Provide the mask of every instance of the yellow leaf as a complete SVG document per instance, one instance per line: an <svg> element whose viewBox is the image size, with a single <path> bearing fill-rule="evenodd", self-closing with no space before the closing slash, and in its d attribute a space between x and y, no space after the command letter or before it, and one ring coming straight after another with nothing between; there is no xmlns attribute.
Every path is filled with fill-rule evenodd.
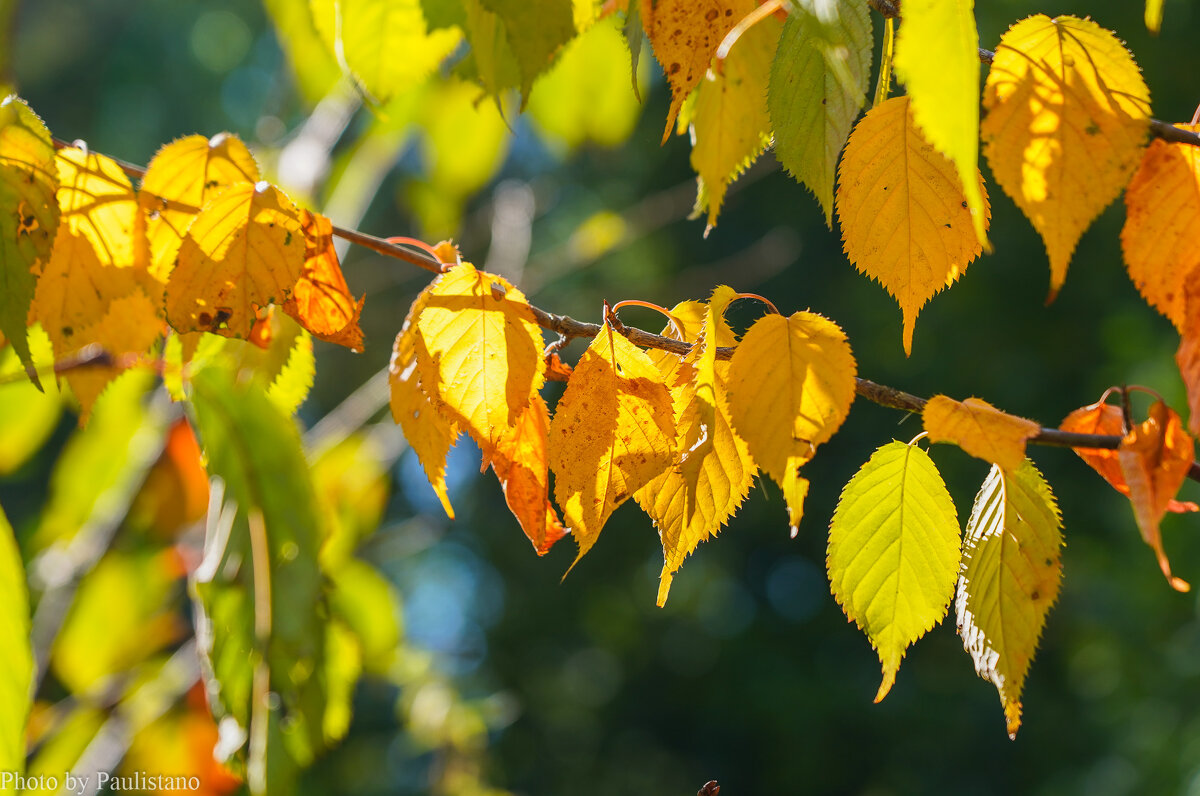
<svg viewBox="0 0 1200 796"><path fill-rule="evenodd" d="M59 150L56 157L60 185L58 199L62 214L62 223L74 235L84 236L91 243L102 265L120 268L137 268L144 271L147 267L149 254L144 224L131 183L118 164L106 156L72 147Z"/></svg>
<svg viewBox="0 0 1200 796"><path fill-rule="evenodd" d="M1144 19L1147 29L1152 33L1157 35L1160 31L1162 21L1164 0L1146 0Z"/></svg>
<svg viewBox="0 0 1200 796"><path fill-rule="evenodd" d="M417 364L424 390L444 414L470 434L487 455L520 417L532 396L544 383L543 339L524 295L501 277L477 270L467 262L436 278L414 323L421 342L417 348Z"/></svg>
<svg viewBox="0 0 1200 796"><path fill-rule="evenodd" d="M550 429L550 469L555 473L555 497L580 549L576 562L593 546L611 513L642 487L674 463L675 433L671 397L653 361L642 351L606 324L581 357L559 402Z"/></svg>
<svg viewBox="0 0 1200 796"><path fill-rule="evenodd" d="M923 411L923 424L931 442L949 442L957 445L971 455L998 465L1008 472L1015 472L1024 460L1026 441L1040 432L1040 426L1033 421L1004 413L981 399L970 398L960 403L944 395L936 395L927 402Z"/></svg>
<svg viewBox="0 0 1200 796"><path fill-rule="evenodd" d="M972 0L904 0L903 19L896 42L895 69L911 100L913 118L927 140L953 163L964 190L975 235L980 245L986 245L986 232L990 211L978 177L979 109L979 84L980 68L977 33Z"/></svg>
<svg viewBox="0 0 1200 796"><path fill-rule="evenodd" d="M704 77L719 46L727 33L747 14L755 9L754 0L659 0L655 4L648 0L641 0L641 15L644 28L671 87L672 98L662 142L667 140L685 99Z"/></svg>
<svg viewBox="0 0 1200 796"><path fill-rule="evenodd" d="M1008 734L1014 739L1021 720L1021 692L1048 613L1058 594L1062 576L1061 549L1063 544L1060 513L1050 488L1028 459L1011 474L994 465L977 496L965 532L956 601L957 628L980 676L996 685L1005 712Z"/></svg>
<svg viewBox="0 0 1200 796"><path fill-rule="evenodd" d="M260 177L254 158L241 140L229 133L222 133L208 139L198 134L177 139L159 150L149 164L139 190L138 202L146 214L146 231L150 248L150 271L160 282L165 282L174 266L185 233L195 217L208 202L230 186L240 183L256 183Z"/></svg>
<svg viewBox="0 0 1200 796"><path fill-rule="evenodd" d="M179 332L206 331L227 337L247 338L259 308L286 301L300 276L305 260L305 243L299 211L279 189L262 181L256 185L236 184L210 200L188 229L166 287L166 320Z"/></svg>
<svg viewBox="0 0 1200 796"><path fill-rule="evenodd" d="M757 469L750 457L746 443L734 433L724 392L729 363L714 358L717 346L731 346L737 341L723 318L724 310L736 295L730 287L718 286L706 309L700 302L686 302L672 309L672 313L690 333L687 341L703 338L684 362L664 360L657 363L671 391L676 419L676 451L682 462L679 468L668 468L633 495L658 528L664 551L664 564L660 578L658 606L665 604L674 574L701 542L716 534L744 500ZM705 310L702 331L696 330L695 317L685 320L697 308ZM679 340L670 325L663 332Z"/></svg>
<svg viewBox="0 0 1200 796"><path fill-rule="evenodd" d="M1119 193L1135 170L1148 127L1149 93L1135 62L1119 40L1111 33L1086 19L1037 15L1016 23L1002 38L989 71L983 97L987 114L981 128L987 159L997 182L1014 200L1044 239L1051 267L1050 296L1052 300L1064 280L1077 241L1092 221Z"/></svg>
<svg viewBox="0 0 1200 796"><path fill-rule="evenodd" d="M340 0L335 6L340 15L336 50L374 98L382 103L427 78L461 41L461 33L456 29L428 30L419 0Z"/></svg>
<svg viewBox="0 0 1200 796"><path fill-rule="evenodd" d="M94 403L110 382L136 362L136 357L149 351L162 332L162 323L158 316L158 306L139 288L134 288L130 293L112 301L103 316L96 322L79 330L78 337L100 345L117 361L112 365L98 365L67 371L66 378L82 408L82 419L86 420Z"/></svg>
<svg viewBox="0 0 1200 796"><path fill-rule="evenodd" d="M771 141L771 122L767 104L767 91L772 63L782 30L782 24L774 18L766 18L745 32L732 48L720 73L712 72L700 83L690 124L692 143L691 163L700 178L695 215L708 210L707 229L715 226L727 188L758 156Z"/></svg>
<svg viewBox="0 0 1200 796"><path fill-rule="evenodd" d="M789 508L789 524L796 533L809 483L799 475L798 468L811 459L816 447L833 436L847 415L855 394L855 361L844 333L833 321L809 312L798 312L789 317L772 314L763 316L747 331L731 359L728 381L728 397L734 429L747 443L752 458L782 489Z"/></svg>
<svg viewBox="0 0 1200 796"><path fill-rule="evenodd" d="M1129 274L1145 300L1173 322L1183 332L1185 323L1185 280L1200 264L1200 154L1194 146L1155 139L1145 151L1139 167L1126 189L1126 221L1121 234L1122 247ZM1194 132L1200 131L1200 125L1176 125L1182 129Z"/></svg>
<svg viewBox="0 0 1200 796"><path fill-rule="evenodd" d="M981 251L981 245L973 230L971 216L954 165L924 138L913 122L909 97L895 97L873 108L857 125L847 144L840 171L837 206L847 256L859 271L877 280L898 302L903 312L903 344L906 355L910 353L917 314L929 299L956 281ZM990 207L984 194L984 223L990 222Z"/></svg>
<svg viewBox="0 0 1200 796"><path fill-rule="evenodd" d="M535 393L518 421L499 442L491 456L491 465L503 489L507 505L517 519L539 555L545 554L555 542L566 533L549 499L549 484L547 454L547 441L549 422L548 409L542 397Z"/></svg>
<svg viewBox="0 0 1200 796"><path fill-rule="evenodd" d="M445 477L445 462L448 451L454 444L459 432L455 425L439 413L422 387L416 361L418 337L414 321L421 314L430 292L427 287L416 299L395 342L389 368L390 406L394 421L401 426L404 435L420 462L448 517L454 519L454 512L449 499Z"/></svg>

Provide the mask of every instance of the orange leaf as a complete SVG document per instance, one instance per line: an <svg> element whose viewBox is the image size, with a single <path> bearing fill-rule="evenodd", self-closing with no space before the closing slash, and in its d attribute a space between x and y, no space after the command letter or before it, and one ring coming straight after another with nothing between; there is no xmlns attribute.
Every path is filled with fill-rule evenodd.
<svg viewBox="0 0 1200 796"><path fill-rule="evenodd" d="M259 308L286 301L300 276L304 262L305 247L299 211L281 191L266 182L255 184L236 184L210 201L192 223L181 245L174 270L170 274L166 290L166 312L169 323L179 332L208 331L226 337L247 338Z"/></svg>
<svg viewBox="0 0 1200 796"><path fill-rule="evenodd" d="M969 454L998 465L1010 473L1015 472L1024 461L1026 441L1040 431L1040 426L1033 421L1004 413L984 401L974 398L959 402L944 395L937 395L928 401L923 412L924 427L931 442L949 442L957 445Z"/></svg>
<svg viewBox="0 0 1200 796"><path fill-rule="evenodd" d="M340 267L332 236L332 223L327 217L301 210L301 220L306 242L306 258L301 276L294 288L291 296L283 305L283 310L318 338L359 352L363 351L363 334L358 322L366 298L354 301Z"/></svg>
<svg viewBox="0 0 1200 796"><path fill-rule="evenodd" d="M667 141L684 101L705 75L714 56L725 35L748 13L755 9L754 0L659 0L655 3L650 0L642 0L641 10L644 29L652 44L655 56L663 68L673 93L662 143Z"/></svg>
<svg viewBox="0 0 1200 796"><path fill-rule="evenodd" d="M1124 436L1124 423L1120 408L1102 401L1072 411L1061 423L1060 430L1075 433L1115 436ZM1117 491L1126 497L1130 496L1130 490L1121 471L1117 450L1086 448L1073 448L1076 453ZM1200 511L1200 506L1192 502L1184 502L1173 499L1168 503L1167 510L1176 513Z"/></svg>
<svg viewBox="0 0 1200 796"><path fill-rule="evenodd" d="M566 533L549 499L549 484L547 458L547 435L550 420L547 407L541 396L535 393L516 424L506 432L498 442L491 456L491 465L504 491L506 502L539 555L545 554L555 542Z"/></svg>
<svg viewBox="0 0 1200 796"><path fill-rule="evenodd" d="M1118 451L1118 461L1129 491L1137 523L1144 540L1154 551L1162 572L1172 587L1179 591L1188 591L1191 587L1184 581L1171 575L1169 562L1162 545L1160 523L1170 503L1186 479L1194 459L1194 443L1182 426L1179 416L1161 400L1152 405L1147 420L1137 426L1124 438Z"/></svg>
<svg viewBox="0 0 1200 796"><path fill-rule="evenodd" d="M1189 408L1189 430L1194 434L1200 434L1200 267L1193 267L1184 284L1182 291L1185 297L1185 317L1181 332L1180 344L1176 354L1176 361L1187 392Z"/></svg>
<svg viewBox="0 0 1200 796"><path fill-rule="evenodd" d="M1129 274L1146 301L1171 320L1181 332L1185 330L1186 312L1185 281L1200 263L1200 154L1195 146L1156 140L1147 148L1139 167L1126 189L1125 198L1127 217L1121 235L1122 247ZM1192 132L1200 131L1200 125L1176 125Z"/></svg>

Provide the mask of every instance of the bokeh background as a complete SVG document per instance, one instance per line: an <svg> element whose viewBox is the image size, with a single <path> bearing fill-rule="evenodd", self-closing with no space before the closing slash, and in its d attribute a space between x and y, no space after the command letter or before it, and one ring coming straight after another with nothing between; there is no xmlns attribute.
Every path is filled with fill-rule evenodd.
<svg viewBox="0 0 1200 796"><path fill-rule="evenodd" d="M463 441L449 458L457 521L447 521L409 451L389 463L383 523L358 552L391 581L401 598L405 661L425 678L367 677L357 686L350 734L301 778L300 792L316 794L413 794L454 789L445 744L459 744L477 767L470 783L524 794L689 794L712 778L728 793L1200 794L1200 602L1167 588L1126 502L1069 451L1041 447L1030 452L1058 496L1065 523L1064 583L1025 689L1025 725L1010 742L994 687L978 679L950 620L911 649L889 698L872 705L880 673L874 652L833 601L824 572L825 531L841 487L879 444L917 435L921 421L859 401L842 429L808 468L813 485L798 539L789 539L783 500L770 482L756 488L733 522L685 563L664 609L654 607L661 553L656 532L632 502L614 514L595 549L563 580L575 550L568 539L539 560L508 513L493 478L478 475L479 452ZM373 109L340 79L336 65L303 28L308 8L299 0L87 0L0 2L8 30L0 52L6 76L58 136L143 165L163 143L185 134L233 131L252 144L269 174L294 195L342 224L380 235L453 236L469 261L509 275L540 307L598 321L601 299L641 298L670 306L724 283L771 297L785 312L809 307L836 320L848 333L863 376L923 395L978 396L1050 426L1115 383L1144 383L1181 409L1186 404L1172 358L1178 340L1169 323L1142 302L1124 272L1118 243L1124 208L1119 200L1085 233L1059 299L1045 306L1049 270L1040 240L1012 203L989 181L994 249L920 314L912 357L902 355L899 310L886 293L850 267L813 198L765 156L731 191L718 226L705 239L703 220L687 220L695 196L686 136L658 146L668 95L657 67L643 54L643 104L633 99L626 52L607 48L585 96L604 113L580 136L572 100L540 85L529 114L502 117L470 87L445 80ZM1009 24L1032 13L1089 15L1125 39L1143 69L1157 118L1187 122L1200 98L1196 80L1200 11L1184 0L1167 0L1162 35L1147 34L1139 2L994 0L976 8L982 46L993 47ZM349 250L343 263L352 291L366 294L364 355L318 344L316 384L299 415L310 428L354 396L387 448L401 450L379 401L378 378L404 314L427 274L363 250ZM66 415L42 452L0 480L0 497L24 544L35 532L57 458L76 421ZM987 466L954 448L933 449L964 523ZM1200 582L1200 516L1168 516L1163 533L1177 574ZM633 308L625 322L656 328L661 320ZM759 310L738 304L730 318L743 329ZM1200 488L1189 482L1181 498L1197 499ZM472 718L452 727L449 710Z"/></svg>

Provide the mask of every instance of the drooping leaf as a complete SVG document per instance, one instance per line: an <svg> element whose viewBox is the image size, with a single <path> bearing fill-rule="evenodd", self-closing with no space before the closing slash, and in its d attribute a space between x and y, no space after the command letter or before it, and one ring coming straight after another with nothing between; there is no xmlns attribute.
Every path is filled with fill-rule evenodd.
<svg viewBox="0 0 1200 796"><path fill-rule="evenodd" d="M827 225L832 225L837 159L850 134L854 119L865 103L870 71L873 40L871 16L866 5L852 0L828 2L805 0L793 4L793 11L786 22L771 69L768 98L771 125L774 131L775 153L780 163L813 192L824 210Z"/></svg>
<svg viewBox="0 0 1200 796"><path fill-rule="evenodd" d="M470 434L487 454L501 438L517 421L533 395L544 383L543 340L524 295L501 277L477 270L469 263L462 263L436 279L413 321L419 338L416 344L417 364L423 390L445 415Z"/></svg>
<svg viewBox="0 0 1200 796"><path fill-rule="evenodd" d="M18 773L24 770L26 754L26 722L32 702L31 686L34 666L30 637L30 619L28 593L23 563L12 529L2 509L0 509L0 590L6 597L0 604L0 771Z"/></svg>
<svg viewBox="0 0 1200 796"><path fill-rule="evenodd" d="M903 6L903 19L897 38L894 64L897 76L904 84L911 102L913 118L927 140L953 163L966 198L975 235L981 245L985 244L990 209L978 177L979 113L980 97L979 86L980 66L973 0L906 0Z"/></svg>
<svg viewBox="0 0 1200 796"><path fill-rule="evenodd" d="M300 277L282 308L319 339L345 346L357 352L363 351L363 333L358 323L366 297L355 302L341 270L332 237L332 223L327 217L301 210L301 220L306 242L305 261Z"/></svg>
<svg viewBox="0 0 1200 796"><path fill-rule="evenodd" d="M302 272L306 249L299 209L279 190L266 182L255 184L235 184L209 201L192 223L180 247L177 263L168 280L166 290L166 313L168 322L179 332L206 331L227 337L247 338L259 308L286 301Z"/></svg>
<svg viewBox="0 0 1200 796"><path fill-rule="evenodd" d="M1187 391L1189 410L1189 420L1188 427L1193 435L1200 434L1200 267L1194 267L1189 274L1183 286L1185 301L1185 313L1179 348L1176 353L1176 362Z"/></svg>
<svg viewBox="0 0 1200 796"><path fill-rule="evenodd" d="M428 301L430 291L428 287L415 300L400 332L395 341L389 368L390 407L394 421L401 426L404 435L420 462L448 517L454 519L454 512L449 500L445 477L445 463L447 454L459 434L457 426L438 411L421 385L421 377L417 367L417 329L414 323Z"/></svg>
<svg viewBox="0 0 1200 796"><path fill-rule="evenodd" d="M481 0L483 6L500 17L507 35L507 39L519 68L519 86L524 103L528 98L535 78L550 67L559 48L575 36L575 28L571 0L543 0L534 4L524 0Z"/></svg>
<svg viewBox="0 0 1200 796"><path fill-rule="evenodd" d="M848 618L858 623L880 656L883 678L874 701L880 702L891 689L906 649L943 619L955 592L960 553L960 537L956 510L941 476L929 455L917 446L894 441L879 448L844 487L830 526L827 565L832 591Z"/></svg>
<svg viewBox="0 0 1200 796"><path fill-rule="evenodd" d="M674 463L675 432L671 397L650 357L606 324L579 360L558 406L549 431L549 464L555 476L555 499L580 549L576 562L593 546L611 513L643 486Z"/></svg>
<svg viewBox="0 0 1200 796"><path fill-rule="evenodd" d="M1200 263L1200 161L1197 147L1155 139L1147 149L1136 172L1125 190L1126 220L1121 233L1122 248L1129 275L1147 302L1168 318L1184 334L1186 321L1185 284ZM1200 125L1176 125L1192 132L1200 131Z"/></svg>
<svg viewBox="0 0 1200 796"><path fill-rule="evenodd" d="M963 541L963 559L956 597L957 628L980 676L996 685L1004 709L1008 733L1014 739L1021 722L1021 694L1048 612L1058 595L1062 574L1061 551L1063 543L1060 512L1049 486L1029 460L1008 474L994 464L976 497Z"/></svg>
<svg viewBox="0 0 1200 796"><path fill-rule="evenodd" d="M241 183L255 184L260 178L257 164L245 144L233 134L221 133L211 138L195 135L180 138L162 147L150 162L139 189L138 201L146 216L146 232L150 249L150 271L159 282L165 282L173 269L180 246L190 224L208 202L230 186Z"/></svg>
<svg viewBox="0 0 1200 796"><path fill-rule="evenodd" d="M427 78L455 48L461 39L460 31L444 28L429 30L419 0L338 0L337 5L340 39L333 45L366 90L378 101L384 102Z"/></svg>
<svg viewBox="0 0 1200 796"><path fill-rule="evenodd" d="M1164 0L1146 0L1145 12L1144 16L1147 29L1154 34L1158 34L1161 28Z"/></svg>
<svg viewBox="0 0 1200 796"><path fill-rule="evenodd" d="M685 99L704 77L717 50L727 33L747 14L755 9L754 0L659 0L655 3L641 0L640 9L644 29L653 47L655 56L661 65L671 88L672 98L663 136L663 144L668 138Z"/></svg>
<svg viewBox="0 0 1200 796"><path fill-rule="evenodd" d="M936 395L927 402L923 411L923 424L931 442L949 442L957 445L971 455L1000 466L1008 473L1015 472L1025 459L1025 442L1040 432L1040 426L1033 421L1005 413L980 399L970 397L961 403L943 395Z"/></svg>
<svg viewBox="0 0 1200 796"><path fill-rule="evenodd" d="M491 466L501 484L507 504L539 555L544 555L556 541L564 535L565 531L549 498L549 483L547 453L547 438L550 421L547 407L540 394L534 393L515 425L503 435L491 455Z"/></svg>
<svg viewBox="0 0 1200 796"><path fill-rule="evenodd" d="M906 355L910 353L916 317L928 300L957 280L981 251L960 182L952 163L925 139L914 124L908 97L894 97L869 111L849 138L840 171L837 205L846 254L859 271L877 280L898 302L903 312L903 343ZM990 208L984 194L984 228L990 220Z"/></svg>
<svg viewBox="0 0 1200 796"><path fill-rule="evenodd" d="M35 385L40 383L32 370L32 360L26 336L27 317L33 300L38 275L49 258L59 222L60 209L55 197L58 185L54 148L45 125L23 101L14 95L7 95L0 103L0 245L0 332L9 340Z"/></svg>
<svg viewBox="0 0 1200 796"><path fill-rule="evenodd" d="M817 446L831 438L846 417L855 394L856 363L844 333L834 322L811 312L797 312L787 318L772 314L761 317L744 335L731 360L728 381L728 397L734 429L746 441L752 459L783 489L793 535L798 527L809 482L799 475L799 467L811 459Z"/></svg>
<svg viewBox="0 0 1200 796"><path fill-rule="evenodd" d="M744 440L733 432L726 395L729 362L716 359L716 347L733 345L737 340L722 315L735 294L731 288L719 286L707 306L698 302L686 302L671 309L687 336L681 338L672 325L663 330L665 335L691 342L701 339L685 360L657 351L652 356L671 392L676 423L676 450L682 464L662 472L633 495L657 526L665 553L657 604L665 605L675 572L701 542L716 534L742 503L757 471Z"/></svg>
<svg viewBox="0 0 1200 796"><path fill-rule="evenodd" d="M1156 401L1151 407L1147 420L1133 428L1124 438L1118 450L1118 462L1128 488L1137 524L1144 540L1154 551L1161 570L1173 589L1183 592L1190 590L1188 583L1172 575L1169 562L1162 545L1160 522L1187 476L1194 459L1194 442L1183 428L1179 416L1162 401Z"/></svg>
<svg viewBox="0 0 1200 796"><path fill-rule="evenodd" d="M1100 401L1075 410L1066 417L1059 426L1061 430L1069 432L1123 437L1125 433L1122 411L1119 407ZM1122 495L1129 497L1130 490L1121 471L1117 450L1091 448L1074 448L1075 452L1107 482ZM1172 499L1167 506L1168 512L1183 513L1200 511L1200 506L1192 502L1185 502Z"/></svg>
<svg viewBox="0 0 1200 796"><path fill-rule="evenodd" d="M1116 37L1091 21L1064 15L1053 19L1037 14L1013 25L1002 37L988 74L983 100L987 113L981 128L985 154L997 182L1012 197L1044 239L1050 262L1050 298L1054 297L1063 282L1077 241L1092 221L1119 193L1136 167L1149 124L1149 92L1132 57Z"/></svg>

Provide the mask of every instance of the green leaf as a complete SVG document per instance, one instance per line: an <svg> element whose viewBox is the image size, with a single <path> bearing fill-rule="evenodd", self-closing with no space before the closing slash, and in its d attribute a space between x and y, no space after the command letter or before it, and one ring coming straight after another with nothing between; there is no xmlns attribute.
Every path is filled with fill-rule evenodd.
<svg viewBox="0 0 1200 796"><path fill-rule="evenodd" d="M905 0L896 46L895 70L910 96L915 120L929 142L955 164L971 212L976 234L982 245L988 246L985 227L986 214L978 169L980 88L980 68L977 33L972 0Z"/></svg>
<svg viewBox="0 0 1200 796"><path fill-rule="evenodd" d="M871 18L866 4L847 0L825 3L807 0L793 4L793 13L787 21L771 71L768 98L771 121L775 134L775 153L781 164L812 191L824 209L827 225L831 225L837 161L858 113L865 104L869 81L873 36Z"/></svg>
<svg viewBox="0 0 1200 796"><path fill-rule="evenodd" d="M874 701L881 702L892 686L906 649L943 619L953 596L960 555L960 538L956 510L941 476L929 455L917 446L894 441L879 448L845 486L831 522L827 566L833 594L848 616L864 631L879 655L884 676Z"/></svg>
<svg viewBox="0 0 1200 796"><path fill-rule="evenodd" d="M308 395L313 385L315 374L315 359L311 334L307 330L299 329L288 352L287 360L268 388L268 395L281 411L289 415L295 414Z"/></svg>
<svg viewBox="0 0 1200 796"><path fill-rule="evenodd" d="M392 670L401 641L402 632L400 618L402 614L398 595L390 583L373 567L357 559L349 559L330 574L333 585L330 600L332 614L341 619L353 632L361 645L363 666L368 671L385 677Z"/></svg>
<svg viewBox="0 0 1200 796"><path fill-rule="evenodd" d="M483 7L497 15L502 22L507 35L507 40L519 67L519 84L523 105L528 98L535 78L550 67L559 48L575 35L572 0L540 0L534 3L527 0L481 0Z"/></svg>
<svg viewBox="0 0 1200 796"><path fill-rule="evenodd" d="M328 702L324 677L326 638L323 623L325 596L316 559L322 535L320 515L296 424L270 400L260 383L236 381L228 369L211 366L192 377L196 428L206 455L214 492L203 561L192 577L201 615L197 632L217 697L219 712L233 717L243 728L250 728L255 709L252 703L254 673L265 665L271 692L279 696L270 713L288 718L278 726L291 758L302 765L327 744L323 729ZM252 740L251 757L278 761L277 749L255 749Z"/></svg>
<svg viewBox="0 0 1200 796"><path fill-rule="evenodd" d="M62 411L62 400L50 382L48 394L43 394L31 383L25 381L9 382L0 388L0 450L0 475L9 475L24 464L45 442L56 427ZM33 361L39 366L53 366L53 353L50 341L39 325L30 330L29 340ZM0 377L11 377L25 371L11 345L0 349Z"/></svg>
<svg viewBox="0 0 1200 796"><path fill-rule="evenodd" d="M263 5L270 16L281 46L287 55L299 91L310 108L328 93L340 76L340 70L332 54L332 50L326 46L316 28L314 19L308 3L291 0L264 0Z"/></svg>
<svg viewBox="0 0 1200 796"><path fill-rule="evenodd" d="M1050 488L1028 458L1016 472L1007 478L999 467L994 465L977 496L966 530L956 605L959 632L980 676L996 685L1005 711L1008 733L1014 738L1021 721L1021 692L1046 618L1059 592L1062 570L1060 554L1063 543L1060 514Z"/></svg>
<svg viewBox="0 0 1200 796"><path fill-rule="evenodd" d="M495 98L497 109L500 109L502 92L520 85L520 67L509 43L503 20L483 5L482 0L463 0L466 34L471 46L470 55L458 66L458 73L481 86L487 93Z"/></svg>
<svg viewBox="0 0 1200 796"><path fill-rule="evenodd" d="M0 772L20 772L24 770L25 752L25 727L32 700L31 685L34 667L30 639L30 616L25 574L21 556L12 530L2 509L0 509L0 593L5 596L0 602Z"/></svg>
<svg viewBox="0 0 1200 796"><path fill-rule="evenodd" d="M0 331L9 341L29 371L34 384L40 384L32 369L32 360L26 336L26 324L36 285L35 266L48 260L59 222L60 212L56 197L58 182L54 148L47 128L25 102L12 94L0 101Z"/></svg>
<svg viewBox="0 0 1200 796"><path fill-rule="evenodd" d="M337 9L340 14L340 28L339 51L345 63L375 99L384 102L428 77L459 43L461 36L457 30L442 28L430 31L427 26L419 0L338 0Z"/></svg>

